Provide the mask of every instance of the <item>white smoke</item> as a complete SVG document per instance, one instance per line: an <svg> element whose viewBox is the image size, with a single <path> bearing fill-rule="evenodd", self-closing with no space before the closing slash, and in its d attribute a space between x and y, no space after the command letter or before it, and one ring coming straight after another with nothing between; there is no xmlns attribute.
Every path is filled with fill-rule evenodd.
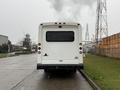
<svg viewBox="0 0 120 90"><path fill-rule="evenodd" d="M54 9L59 18L58 19L66 21L66 20L69 21L74 21L80 18L80 15L82 7L87 6L90 8L91 8L91 7L96 0L48 0L51 4L53 9Z"/></svg>

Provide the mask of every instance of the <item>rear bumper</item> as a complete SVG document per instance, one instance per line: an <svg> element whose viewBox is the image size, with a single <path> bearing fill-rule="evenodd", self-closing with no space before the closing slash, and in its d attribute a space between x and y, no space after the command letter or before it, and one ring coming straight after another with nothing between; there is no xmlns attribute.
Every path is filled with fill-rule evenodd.
<svg viewBox="0 0 120 90"><path fill-rule="evenodd" d="M83 69L84 67L84 65L82 64L37 64L37 70L40 69Z"/></svg>

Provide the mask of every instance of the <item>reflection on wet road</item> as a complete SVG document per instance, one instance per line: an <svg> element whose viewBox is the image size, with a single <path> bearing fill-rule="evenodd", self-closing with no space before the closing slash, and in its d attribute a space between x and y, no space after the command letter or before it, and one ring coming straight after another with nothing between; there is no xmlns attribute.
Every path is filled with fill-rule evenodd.
<svg viewBox="0 0 120 90"><path fill-rule="evenodd" d="M90 86L86 81L81 75L79 72L76 72L76 74L71 74L67 72L59 73L58 72L51 74L45 74L43 70L36 71L36 65L37 55L35 54L31 54L29 55L22 55L13 57L5 58L0 59L0 90L92 90Z"/></svg>
<svg viewBox="0 0 120 90"><path fill-rule="evenodd" d="M20 83L11 90L93 90L83 77L81 75L79 72L76 72L76 74L71 74L67 72L62 72L58 73L56 72L48 74L45 74L44 71L40 70L39 71L35 70L35 71Z"/></svg>

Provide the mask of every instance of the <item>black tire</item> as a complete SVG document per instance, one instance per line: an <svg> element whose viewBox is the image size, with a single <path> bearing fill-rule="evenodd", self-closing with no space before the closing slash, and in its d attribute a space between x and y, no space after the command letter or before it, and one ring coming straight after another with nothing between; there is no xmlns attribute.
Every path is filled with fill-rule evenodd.
<svg viewBox="0 0 120 90"><path fill-rule="evenodd" d="M81 66L80 69L83 70L84 70L84 66Z"/></svg>
<svg viewBox="0 0 120 90"><path fill-rule="evenodd" d="M44 69L44 72L47 73L48 73L49 70L48 69Z"/></svg>
<svg viewBox="0 0 120 90"><path fill-rule="evenodd" d="M67 70L68 73L72 73L72 74L76 73L76 69L71 69Z"/></svg>
<svg viewBox="0 0 120 90"><path fill-rule="evenodd" d="M76 68L72 70L72 73L76 73Z"/></svg>

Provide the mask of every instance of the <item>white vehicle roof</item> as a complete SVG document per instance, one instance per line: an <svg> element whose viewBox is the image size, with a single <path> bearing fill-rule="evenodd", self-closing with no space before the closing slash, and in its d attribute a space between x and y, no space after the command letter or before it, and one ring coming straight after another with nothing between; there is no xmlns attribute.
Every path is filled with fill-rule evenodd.
<svg viewBox="0 0 120 90"><path fill-rule="evenodd" d="M80 23L68 22L50 22L46 23L41 23L40 25L44 26L48 26L59 25L66 25L64 26L69 25L80 25Z"/></svg>

